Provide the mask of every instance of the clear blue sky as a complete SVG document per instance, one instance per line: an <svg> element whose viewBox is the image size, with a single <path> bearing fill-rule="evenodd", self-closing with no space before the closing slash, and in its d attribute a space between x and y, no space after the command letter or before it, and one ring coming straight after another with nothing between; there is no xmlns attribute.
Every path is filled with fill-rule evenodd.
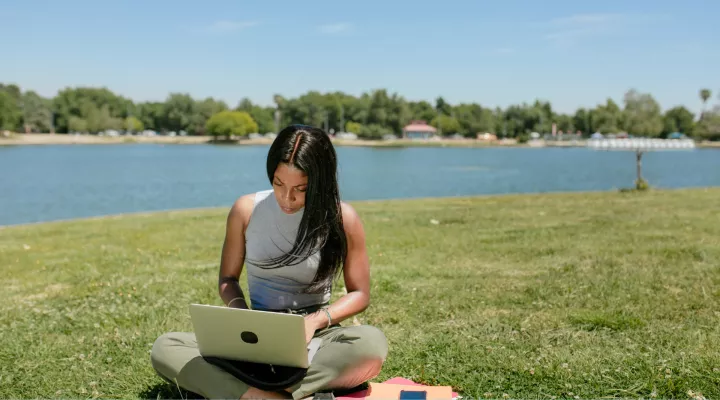
<svg viewBox="0 0 720 400"><path fill-rule="evenodd" d="M309 90L329 91L340 90L356 95L375 88L386 88L411 100L432 100L441 94L449 103L476 102L486 106L502 106L546 98L558 111L572 112L579 106L591 107L609 97L620 102L625 91L631 88L652 93L665 109L682 104L694 111L700 110L699 89L706 87L713 91L712 104L717 103L720 90L720 0L659 0L549 1L415 0L307 1L237 0L117 0L0 0L1 51L0 82L13 83L51 97L62 87L84 85L103 86L137 101L164 99L169 92L187 92L196 97L214 96L234 106L243 96L261 104L270 104L275 92L291 98Z"/></svg>

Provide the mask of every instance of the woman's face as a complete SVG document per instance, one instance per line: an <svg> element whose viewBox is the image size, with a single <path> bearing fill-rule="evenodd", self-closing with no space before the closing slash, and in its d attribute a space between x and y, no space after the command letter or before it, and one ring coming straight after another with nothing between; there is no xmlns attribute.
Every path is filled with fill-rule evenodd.
<svg viewBox="0 0 720 400"><path fill-rule="evenodd" d="M287 214L292 214L303 208L305 204L305 195L307 188L308 179L306 174L302 171L285 163L280 163L276 169L273 181L273 191L281 210Z"/></svg>

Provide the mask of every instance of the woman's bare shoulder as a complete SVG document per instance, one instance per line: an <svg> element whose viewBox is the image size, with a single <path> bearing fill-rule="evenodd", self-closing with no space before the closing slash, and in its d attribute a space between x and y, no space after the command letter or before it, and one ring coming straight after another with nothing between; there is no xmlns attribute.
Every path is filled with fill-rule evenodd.
<svg viewBox="0 0 720 400"><path fill-rule="evenodd" d="M356 210L349 204L345 202L341 202L341 212L344 226L346 231L355 231L359 228L362 229L362 222L360 217Z"/></svg>
<svg viewBox="0 0 720 400"><path fill-rule="evenodd" d="M241 196L236 199L231 208L229 212L228 219L241 224L241 226L246 227L249 222L254 206L254 204L256 193L249 193Z"/></svg>

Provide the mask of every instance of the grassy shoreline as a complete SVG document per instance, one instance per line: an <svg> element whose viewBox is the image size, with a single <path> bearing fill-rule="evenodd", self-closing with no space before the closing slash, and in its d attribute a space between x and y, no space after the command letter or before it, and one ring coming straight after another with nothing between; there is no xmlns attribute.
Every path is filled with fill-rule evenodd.
<svg viewBox="0 0 720 400"><path fill-rule="evenodd" d="M212 137L202 136L190 136L180 137L158 136L152 137L134 136L128 137L122 136L112 137L88 135L42 134L15 134L9 138L0 137L0 146L29 145L60 145L83 144L127 144L142 143L165 144L212 144L245 146L260 145L270 145L273 140L265 139L246 139L229 142L213 142ZM414 147L450 147L473 148L510 147L537 148L552 147L585 147L584 143L560 142L545 142L540 146L534 146L529 143L503 142L489 142L480 140L468 139L412 140L402 139L385 141L361 140L351 140L333 139L333 143L337 146L370 147L377 148ZM720 149L720 142L701 142L696 144L698 148L711 148Z"/></svg>
<svg viewBox="0 0 720 400"><path fill-rule="evenodd" d="M514 398L634 397L687 398L690 392L713 398L720 396L720 266L720 187L631 193L607 192L517 195L353 202L364 221L372 267L372 306L359 317L360 322L379 326L388 336L391 352L378 381L398 375L426 383L450 385L467 397ZM191 302L220 303L214 287L227 209L203 209L160 212L0 228L0 262L4 267L0 307L0 398L131 397L135 398L180 397L180 393L154 375L148 360L149 345L164 331L191 329L186 306ZM339 297L340 283L333 296Z"/></svg>

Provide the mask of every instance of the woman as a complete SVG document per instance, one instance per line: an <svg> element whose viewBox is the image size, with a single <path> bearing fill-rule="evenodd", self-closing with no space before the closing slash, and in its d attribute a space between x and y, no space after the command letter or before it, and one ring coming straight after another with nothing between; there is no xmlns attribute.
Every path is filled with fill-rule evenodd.
<svg viewBox="0 0 720 400"><path fill-rule="evenodd" d="M241 196L233 205L228 215L219 274L219 296L228 307L249 308L238 282L243 266L247 268L249 296L252 309L304 314L307 342L314 337L322 340L304 379L284 392L268 392L249 386L223 370L206 362L200 355L193 333L168 333L156 339L151 356L153 366L160 375L183 388L208 398L304 398L320 391L355 387L378 375L388 352L386 338L381 331L371 326L342 326L338 324L365 310L370 302L369 263L365 245L365 236L361 220L351 206L340 201L337 179L336 153L329 138L322 130L307 126L293 125L281 131L271 146L267 158L267 175L273 189ZM348 293L329 305L333 280L342 273Z"/></svg>

